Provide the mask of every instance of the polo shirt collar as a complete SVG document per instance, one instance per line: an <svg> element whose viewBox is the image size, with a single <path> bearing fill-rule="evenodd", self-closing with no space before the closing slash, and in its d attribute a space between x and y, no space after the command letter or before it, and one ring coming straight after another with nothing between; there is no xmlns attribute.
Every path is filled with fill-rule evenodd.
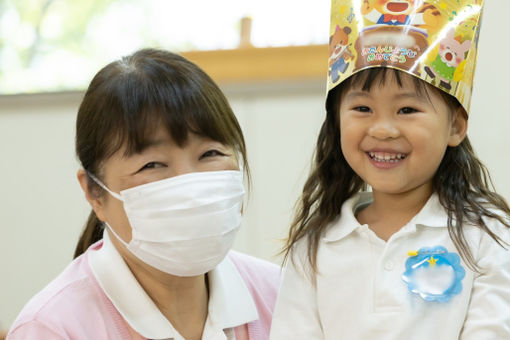
<svg viewBox="0 0 510 340"><path fill-rule="evenodd" d="M445 209L440 203L439 196L435 193L433 193L425 205L421 210L409 223L412 223L417 226L433 227L436 228L442 227L446 228L447 226L448 216Z"/></svg>
<svg viewBox="0 0 510 340"><path fill-rule="evenodd" d="M341 209L341 215L336 218L330 226L323 237L326 242L332 242L337 241L351 234L351 233L362 226L357 220L355 216L355 211L363 205L369 205L372 201L372 194L369 192L360 192L349 199L345 201Z"/></svg>
<svg viewBox="0 0 510 340"><path fill-rule="evenodd" d="M89 253L89 261L93 274L105 293L130 327L144 337L150 339L182 339L182 337L160 311L138 282L109 238L106 229L103 235L103 246L98 250ZM258 313L252 297L236 267L227 256L218 266L208 273L209 291L208 316L206 327L211 325L220 330L236 327L258 319Z"/></svg>
<svg viewBox="0 0 510 340"><path fill-rule="evenodd" d="M334 221L326 232L323 238L325 242L334 242L342 239L349 235L356 230L362 227L355 216L355 212L361 207L370 204L373 200L372 192L361 192L348 199L343 205L341 211L341 215ZM447 215L445 210L440 203L439 198L436 193L433 193L419 213L409 221L408 225L415 229L416 226L435 227L447 227Z"/></svg>

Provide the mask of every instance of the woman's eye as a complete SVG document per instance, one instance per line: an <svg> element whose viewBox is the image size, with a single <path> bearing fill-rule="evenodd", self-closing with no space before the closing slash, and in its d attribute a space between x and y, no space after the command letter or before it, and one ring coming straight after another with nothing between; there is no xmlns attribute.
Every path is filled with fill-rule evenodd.
<svg viewBox="0 0 510 340"><path fill-rule="evenodd" d="M354 108L355 111L367 113L365 112L371 112L371 109L369 107L365 106L358 106Z"/></svg>
<svg viewBox="0 0 510 340"><path fill-rule="evenodd" d="M164 166L164 164L157 162L149 162L146 164L141 168L138 170L141 171L151 169L162 167Z"/></svg>
<svg viewBox="0 0 510 340"><path fill-rule="evenodd" d="M401 108L398 112L400 114L410 114L414 113L419 112L418 110L410 107L405 107Z"/></svg>
<svg viewBox="0 0 510 340"><path fill-rule="evenodd" d="M217 150L213 149L207 151L200 156L200 160L201 159L209 157L224 156L225 154Z"/></svg>

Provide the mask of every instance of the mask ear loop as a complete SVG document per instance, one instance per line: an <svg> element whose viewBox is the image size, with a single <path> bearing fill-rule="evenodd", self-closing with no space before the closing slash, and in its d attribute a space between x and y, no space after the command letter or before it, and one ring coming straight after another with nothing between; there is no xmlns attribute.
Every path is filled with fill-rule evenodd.
<svg viewBox="0 0 510 340"><path fill-rule="evenodd" d="M92 174L90 172L86 171L88 175L89 176L93 179L95 183L105 190L112 196L117 199L121 201L123 201L122 197L119 194L112 191L96 177Z"/></svg>
<svg viewBox="0 0 510 340"><path fill-rule="evenodd" d="M235 157L237 161L239 169L244 181L245 174L244 173L245 167L244 160L240 152L236 152L236 156Z"/></svg>
<svg viewBox="0 0 510 340"><path fill-rule="evenodd" d="M118 240L127 248L129 247L129 243L123 240L114 230L105 220L103 223L106 227L106 228L110 230L116 239Z"/></svg>
<svg viewBox="0 0 510 340"><path fill-rule="evenodd" d="M93 181L115 198L121 201L123 201L121 196L118 194L112 191L95 176L94 175L87 171L86 171L89 176L93 179ZM123 244L127 247L128 247L128 243L125 242L114 230L106 221L102 221L103 225L105 226L111 231L115 238L116 238Z"/></svg>
<svg viewBox="0 0 510 340"><path fill-rule="evenodd" d="M246 178L245 173L245 162L240 152L238 152L237 151L236 156L238 162L239 172L240 172L243 184L244 185L249 183L245 183ZM244 215L244 208L247 203L245 200L247 200L246 196L243 200L241 208L241 215Z"/></svg>

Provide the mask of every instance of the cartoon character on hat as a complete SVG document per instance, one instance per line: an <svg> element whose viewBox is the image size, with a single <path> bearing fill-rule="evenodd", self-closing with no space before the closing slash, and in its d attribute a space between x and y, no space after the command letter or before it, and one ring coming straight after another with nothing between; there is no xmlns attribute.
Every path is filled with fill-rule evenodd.
<svg viewBox="0 0 510 340"><path fill-rule="evenodd" d="M329 73L333 82L338 81L340 77L340 73L345 73L345 72L349 65L348 60L354 57L352 53L349 48L352 44L349 43L349 35L352 30L348 26L341 28L337 25L334 33L331 35L329 45L329 56L330 54L329 63L330 68Z"/></svg>
<svg viewBox="0 0 510 340"><path fill-rule="evenodd" d="M364 0L362 4L361 11L365 19L373 23L383 25L392 25L397 26L401 25L422 26L426 26L430 28L437 28L441 21L441 15L435 6L429 3L424 3L423 0ZM421 5L423 6L417 10L417 9Z"/></svg>
<svg viewBox="0 0 510 340"><path fill-rule="evenodd" d="M440 86L448 90L451 90L451 82L454 78L455 72L461 63L465 61L467 54L471 47L471 40L462 41L462 36L455 36L455 32L452 28L448 33L445 38L439 42L439 51L436 57L429 66L425 66L424 69L431 78L435 78L437 75L440 79Z"/></svg>

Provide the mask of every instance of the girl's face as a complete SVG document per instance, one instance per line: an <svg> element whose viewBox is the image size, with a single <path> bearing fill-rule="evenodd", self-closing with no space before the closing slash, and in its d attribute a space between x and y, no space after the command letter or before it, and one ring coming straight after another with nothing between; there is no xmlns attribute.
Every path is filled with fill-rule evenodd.
<svg viewBox="0 0 510 340"><path fill-rule="evenodd" d="M222 170L239 170L234 150L214 140L191 133L189 134L186 144L182 147L176 144L165 128L161 127L154 134L147 147L139 153L128 156L124 156L125 148L119 150L102 164L102 179L105 185L111 190L118 193L123 190L147 183L193 172L198 172ZM86 191L87 197L99 219L107 222L124 241L128 243L131 239L131 227L123 207L123 203L107 193L98 198L93 197ZM85 173L78 175L83 188L86 183Z"/></svg>
<svg viewBox="0 0 510 340"><path fill-rule="evenodd" d="M363 91L361 87L354 86L344 93L340 105L340 118L341 148L347 162L356 173L377 192L389 194L401 194L421 189L424 194L430 194L432 187L431 181L438 168L448 146L457 146L464 138L468 122L461 113L452 113L438 92L428 88L421 93L417 90L412 76L401 73L403 86L399 86L393 73L388 73L384 83L380 84L376 81L370 91Z"/></svg>

